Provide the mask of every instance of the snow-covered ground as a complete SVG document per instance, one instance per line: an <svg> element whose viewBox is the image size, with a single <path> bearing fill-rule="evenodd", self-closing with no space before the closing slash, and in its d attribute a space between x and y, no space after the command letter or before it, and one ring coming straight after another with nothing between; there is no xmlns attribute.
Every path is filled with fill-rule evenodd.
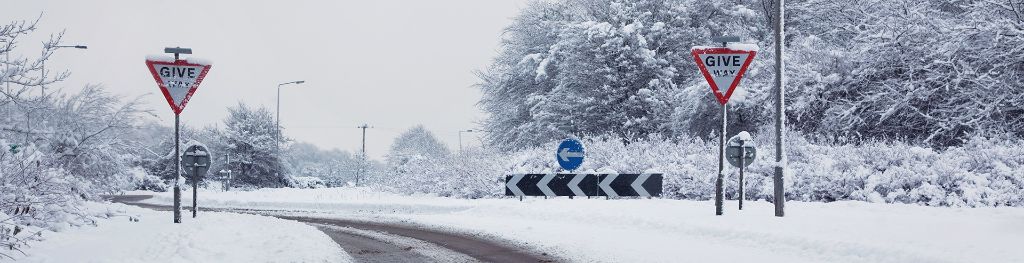
<svg viewBox="0 0 1024 263"><path fill-rule="evenodd" d="M200 192L200 206L291 210L300 213L315 213L319 216L410 223L448 231L472 234L511 242L578 262L733 262L745 260L770 262L1024 262L1024 208L946 208L855 202L815 203L787 202L787 217L774 218L772 204L765 202L747 202L745 210L738 211L734 202L729 201L725 216L715 216L712 202L653 199L543 199L539 198L466 200L426 196L409 196L377 192L370 189L335 188L331 189L266 189L250 192ZM147 202L169 205L171 199L168 193L156 193L157 197Z"/></svg>
<svg viewBox="0 0 1024 263"><path fill-rule="evenodd" d="M84 262L236 262L240 263L257 262L352 262L351 257L325 234L313 227L302 223L262 216L230 213L203 213L196 219L183 213L183 224L172 224L172 214L119 204L88 203L86 208L90 213L108 217L97 221L97 227L68 228L63 231L43 233L45 241L30 243L31 247L25 249L27 256L16 253L17 262ZM131 218L139 219L136 223Z"/></svg>

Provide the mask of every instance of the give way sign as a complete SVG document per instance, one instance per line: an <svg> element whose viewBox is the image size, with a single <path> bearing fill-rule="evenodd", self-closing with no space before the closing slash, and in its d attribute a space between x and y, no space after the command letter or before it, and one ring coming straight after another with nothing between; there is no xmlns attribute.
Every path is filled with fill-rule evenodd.
<svg viewBox="0 0 1024 263"><path fill-rule="evenodd" d="M145 61L149 69L175 114L180 114L183 110L191 97L197 89L211 67L208 63L193 63L187 60L159 59L150 58Z"/></svg>
<svg viewBox="0 0 1024 263"><path fill-rule="evenodd" d="M752 48L705 47L694 47L691 51L693 56L697 63L698 67L710 86L719 103L725 105L728 101L734 90L738 85L742 76L745 72L752 61L756 53L756 47ZM726 89L723 94L723 88L728 88Z"/></svg>

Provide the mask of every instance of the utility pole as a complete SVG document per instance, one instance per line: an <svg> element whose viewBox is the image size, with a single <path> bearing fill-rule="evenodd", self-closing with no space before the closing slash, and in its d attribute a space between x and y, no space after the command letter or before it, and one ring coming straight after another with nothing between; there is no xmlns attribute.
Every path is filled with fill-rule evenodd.
<svg viewBox="0 0 1024 263"><path fill-rule="evenodd" d="M355 184L359 187L360 182L360 178L364 176L365 174L367 158L366 149L366 129L371 128L368 124L364 124L356 128L362 128L362 152L360 168L359 172L357 175Z"/></svg>
<svg viewBox="0 0 1024 263"><path fill-rule="evenodd" d="M775 122L776 134L776 150L775 154L776 160L776 164L774 174L774 194L775 216L780 217L784 217L784 205L785 201L784 190L783 177L787 162L786 153L784 148L785 130L784 86L785 86L783 53L784 55L784 4L785 0L775 0L773 23L775 43L774 42L775 58L775 76L774 83L776 92L775 97L776 123Z"/></svg>

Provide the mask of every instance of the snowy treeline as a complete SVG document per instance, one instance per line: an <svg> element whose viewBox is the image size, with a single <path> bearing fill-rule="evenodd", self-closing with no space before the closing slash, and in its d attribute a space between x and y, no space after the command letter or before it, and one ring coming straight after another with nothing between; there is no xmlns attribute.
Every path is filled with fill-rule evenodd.
<svg viewBox="0 0 1024 263"><path fill-rule="evenodd" d="M182 126L180 143L192 140L204 143L212 154L213 165L207 178L224 177L221 171L231 171L232 178L231 187L252 188L297 186L310 184L307 178L298 183L296 177L318 177L327 185L340 186L353 179L354 171L358 165L358 160L349 153L337 150L325 151L307 143L295 143L286 137L282 137L281 148L277 148L277 129L272 113L265 107L255 107L241 103L226 110L230 113L222 125L210 126L199 129L188 126ZM154 185L144 184L139 188L162 191L168 187L159 183L172 181L175 175L174 162L173 128L150 122L141 132L150 135L152 139L140 139L143 145L153 152L142 159L141 165L150 174L160 178ZM207 179L200 183L207 184L220 180Z"/></svg>
<svg viewBox="0 0 1024 263"><path fill-rule="evenodd" d="M109 94L100 86L88 86L75 93L60 92L60 83L69 75L67 71L43 67L60 44L63 33L54 34L42 46L42 53L35 57L25 57L13 51L22 47L19 41L36 30L37 21L16 21L0 26L0 108L0 216L0 246L15 251L41 229L57 230L70 225L91 224L92 220L76 208L84 200L96 198L96 193L132 187L138 179L139 170L133 168L142 149L129 140L139 119L148 111L139 108L137 99L128 100ZM8 252L0 251L0 258Z"/></svg>
<svg viewBox="0 0 1024 263"><path fill-rule="evenodd" d="M768 0L712 1L678 0L565 0L561 1L535 1L528 5L506 30L503 47L491 66L481 72L482 108L491 114L484 124L491 142L506 149L522 149L571 136L603 135L634 140L654 133L669 138L716 135L720 113L704 79L699 75L689 49L696 45L711 45L712 36L735 35L762 47L731 103L731 129L755 129L771 123L771 86L773 59ZM960 145L973 136L1024 136L1024 96L1020 91L1024 85L1024 11L1023 1L878 0L864 1L800 0L787 2L787 36L788 120L794 129L805 132L810 139L859 143L866 139L892 139L924 145L937 146Z"/></svg>

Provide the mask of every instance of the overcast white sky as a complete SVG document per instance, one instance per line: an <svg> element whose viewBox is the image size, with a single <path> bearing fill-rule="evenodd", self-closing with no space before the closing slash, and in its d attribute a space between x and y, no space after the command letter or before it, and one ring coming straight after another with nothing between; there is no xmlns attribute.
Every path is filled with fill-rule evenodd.
<svg viewBox="0 0 1024 263"><path fill-rule="evenodd" d="M485 67L497 51L502 31L528 0L452 0L430 1L405 0L315 1L211 1L189 0L167 1L77 1L5 0L0 12L3 21L33 19L43 12L43 19L36 34L20 43L19 52L38 54L43 40L50 34L66 28L64 44L86 44L89 50L61 49L47 65L50 70L72 70L71 78L63 84L65 91L75 91L86 84L102 84L111 91L126 96L149 94L145 99L148 106L160 113L161 122L173 126L173 115L144 64L146 54L160 54L165 46L192 47L195 56L213 61L212 69L182 114L182 122L200 127L220 123L226 115L226 107L241 101L274 109L277 83L306 79L307 84L283 87L281 98L281 119L287 136L320 146L358 152L362 133L356 126L366 123L376 127L367 131L368 154L376 159L385 154L393 138L412 125L422 124L434 132L454 150L458 148L458 129L474 129L484 115L475 104L479 98L474 71ZM479 145L475 135L465 133L464 143Z"/></svg>

